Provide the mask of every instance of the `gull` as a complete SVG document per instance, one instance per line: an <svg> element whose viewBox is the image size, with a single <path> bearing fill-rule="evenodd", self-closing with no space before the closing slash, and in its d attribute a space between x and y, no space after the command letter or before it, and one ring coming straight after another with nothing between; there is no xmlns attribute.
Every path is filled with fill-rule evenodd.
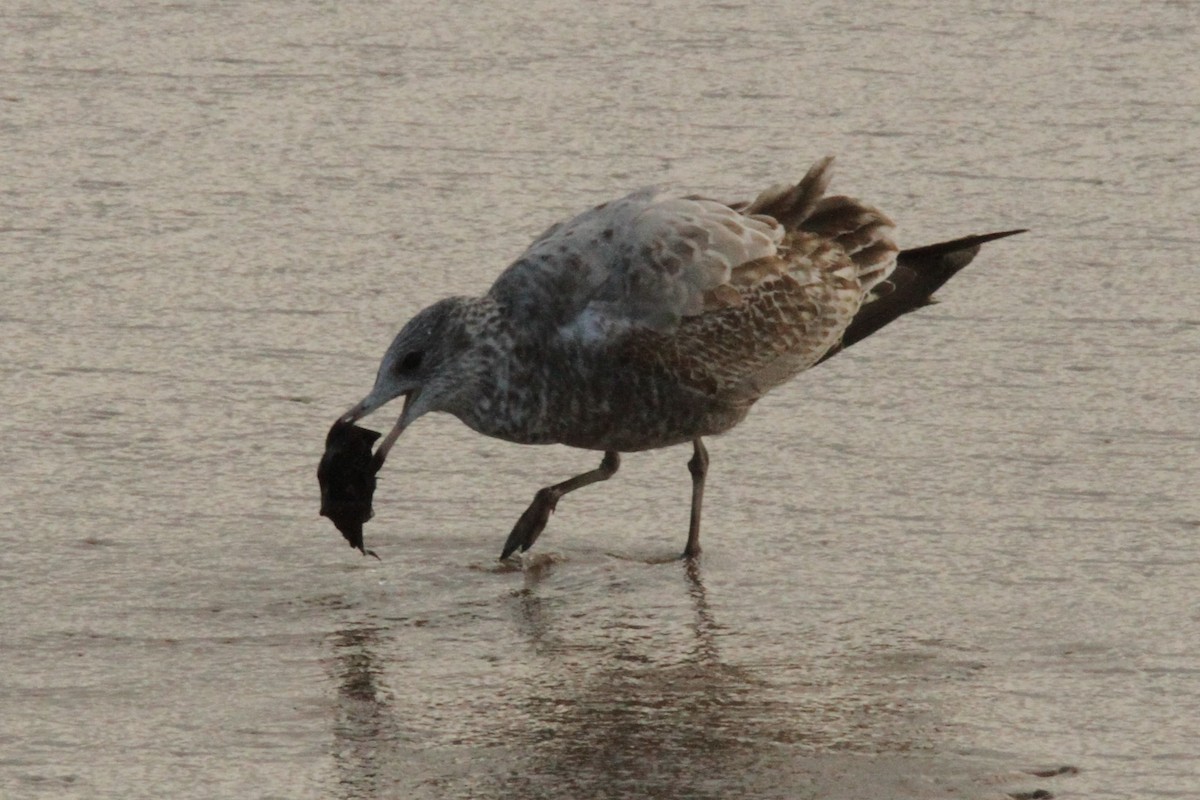
<svg viewBox="0 0 1200 800"><path fill-rule="evenodd" d="M416 419L431 412L450 413L479 433L519 444L560 444L604 453L599 467L541 489L515 524L502 549L502 560L533 546L563 495L614 476L623 454L690 443L691 508L684 558L699 556L702 501L709 459L703 439L735 428L763 395L905 314L932 302L930 295L973 259L981 244L1023 231L1004 231L900 251L892 238L893 222L875 207L850 197L826 194L832 174L832 157L818 160L798 183L772 186L746 202L728 203L649 187L597 206L546 230L480 297L449 296L420 311L400 330L384 354L371 392L338 419L349 425L397 398L404 398L399 417L372 457L376 472L399 437Z"/></svg>

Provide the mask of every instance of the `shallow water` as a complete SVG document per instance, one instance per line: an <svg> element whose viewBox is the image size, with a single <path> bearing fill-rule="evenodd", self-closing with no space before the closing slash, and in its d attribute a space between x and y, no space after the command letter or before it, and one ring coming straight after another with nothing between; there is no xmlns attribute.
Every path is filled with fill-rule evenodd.
<svg viewBox="0 0 1200 800"><path fill-rule="evenodd" d="M0 365L7 480L1 482L0 797L859 798L997 797L1042 787L1063 798L1188 797L1200 794L1200 501L1197 496L1200 351L1196 86L1190 72L1199 22L1192 4L859 3L610 5L583 13L565 2L506 3L472 11L435 4L9 3L2 12L0 139L6 171L0 194ZM537 487L595 466L597 454L486 441L449 419L427 418L407 433L382 474L367 542L384 560L361 559L318 514L315 468L330 421L369 389L380 353L406 317L443 294L475 292L556 218L648 182L735 197L792 176L830 151L840 157L835 189L868 197L895 216L907 246L993 229L1032 227L1033 233L993 245L941 294L945 303L909 318L766 398L737 431L711 441L703 559L695 570L670 560L686 538L689 448L626 457L615 479L566 498L524 568L499 567L494 556ZM1079 773L1039 778L1022 771L1063 765Z"/></svg>

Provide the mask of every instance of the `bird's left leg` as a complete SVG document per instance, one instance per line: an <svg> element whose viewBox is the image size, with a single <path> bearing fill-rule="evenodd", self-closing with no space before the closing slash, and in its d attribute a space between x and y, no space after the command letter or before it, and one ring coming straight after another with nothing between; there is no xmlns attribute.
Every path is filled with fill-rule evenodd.
<svg viewBox="0 0 1200 800"><path fill-rule="evenodd" d="M528 550L534 543L548 522L549 516L554 510L559 499L565 494L596 482L607 480L618 471L620 461L619 454L615 451L607 451L599 467L557 484L543 488L537 492L533 501L516 523L505 544L500 559L506 559L519 548L523 552Z"/></svg>
<svg viewBox="0 0 1200 800"><path fill-rule="evenodd" d="M688 469L692 476L692 493L690 523L687 543L683 554L683 558L692 558L699 555L701 551L699 539L701 512L704 489L704 485L709 463L709 455L700 437L693 440L694 448L694 455L688 463Z"/></svg>

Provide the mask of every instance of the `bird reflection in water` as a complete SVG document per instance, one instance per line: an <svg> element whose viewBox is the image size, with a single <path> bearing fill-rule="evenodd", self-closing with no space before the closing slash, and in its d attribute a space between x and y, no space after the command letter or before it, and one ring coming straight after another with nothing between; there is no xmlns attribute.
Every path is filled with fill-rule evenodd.
<svg viewBox="0 0 1200 800"><path fill-rule="evenodd" d="M699 561L680 562L692 609L686 631L636 615L609 617L593 633L603 641L580 644L563 641L555 631L556 609L539 595L538 586L553 570L553 564L540 564L527 573L526 585L515 597L515 616L535 654L546 661L544 684L518 698L520 726L510 734L519 739L529 762L505 776L498 796L515 798L548 797L727 797L733 775L744 774L760 756L755 751L766 743L746 734L747 718L757 716L757 689L763 684L751 674L720 660L719 640L722 630L709 605Z"/></svg>
<svg viewBox="0 0 1200 800"><path fill-rule="evenodd" d="M333 752L344 799L384 796L396 784L395 775L403 732L392 710L390 693L380 685L383 669L374 651L379 644L382 628L366 626L340 630L332 636L333 658L330 663L337 688Z"/></svg>
<svg viewBox="0 0 1200 800"><path fill-rule="evenodd" d="M388 627L355 627L334 634L329 669L336 684L333 755L342 797L471 797L504 800L551 798L909 797L912 782L956 789L951 797L996 797L1000 782L980 778L978 766L949 755L930 732L941 721L936 709L908 699L923 679L946 681L944 665L926 676L920 665L907 663L915 651L898 642L847 643L834 649L806 640L804 627L766 625L745 636L721 622L724 588L711 600L700 561L676 562L679 581L663 591L662 565L655 566L654 588L637 586L638 572L625 566L583 579L601 581L582 592L559 582L580 580L580 571L560 568L562 559L547 555L528 559L522 571L523 586L489 605L488 628L495 633L481 667L469 658L457 665L430 660L432 651L408 660L396 657L413 643ZM472 611L460 616L473 643L485 634ZM771 647L778 634L797 638L790 654ZM388 685L404 685L407 690L393 698ZM441 650L442 659L462 648Z"/></svg>
<svg viewBox="0 0 1200 800"><path fill-rule="evenodd" d="M736 649L737 632L723 626L711 605L699 560L678 562L690 607L681 626L678 603L631 594L628 569L612 573L609 593L592 591L606 607L589 610L546 589L558 563L550 558L529 563L523 588L513 595L513 615L535 658L537 680L506 692L508 727L501 733L513 757L482 796L506 798L694 798L839 796L914 797L913 786L936 785L958 797L1049 797L1045 791L997 793L1006 781L1032 777L1020 771L1001 780L979 776L977 765L936 754L939 747L929 736L930 708L907 702L891 662L904 647L897 643L876 654L849 647L836 658L807 657L799 640L792 656L779 663L737 652L746 665L736 665L721 649ZM586 619L586 635L570 637L578 619Z"/></svg>

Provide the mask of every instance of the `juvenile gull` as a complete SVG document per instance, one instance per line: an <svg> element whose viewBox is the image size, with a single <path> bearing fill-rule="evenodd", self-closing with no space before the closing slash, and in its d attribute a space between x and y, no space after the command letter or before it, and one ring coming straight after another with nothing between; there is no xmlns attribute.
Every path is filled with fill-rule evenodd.
<svg viewBox="0 0 1200 800"><path fill-rule="evenodd" d="M614 476L622 454L691 442L692 501L685 558L698 555L702 497L709 458L702 439L732 429L766 392L930 300L930 295L972 259L981 243L1020 231L1006 231L899 252L891 237L893 222L876 208L846 196L827 196L832 158L819 160L797 184L771 187L749 202L732 204L645 189L594 208L548 229L501 275L484 297L448 297L419 312L397 335L383 357L372 391L338 420L351 424L399 396L405 399L400 416L373 456L377 470L402 432L418 417L433 411L451 413L479 433L522 444L563 444L605 453L599 467L539 491L509 534L500 558L531 548L563 494Z"/></svg>

